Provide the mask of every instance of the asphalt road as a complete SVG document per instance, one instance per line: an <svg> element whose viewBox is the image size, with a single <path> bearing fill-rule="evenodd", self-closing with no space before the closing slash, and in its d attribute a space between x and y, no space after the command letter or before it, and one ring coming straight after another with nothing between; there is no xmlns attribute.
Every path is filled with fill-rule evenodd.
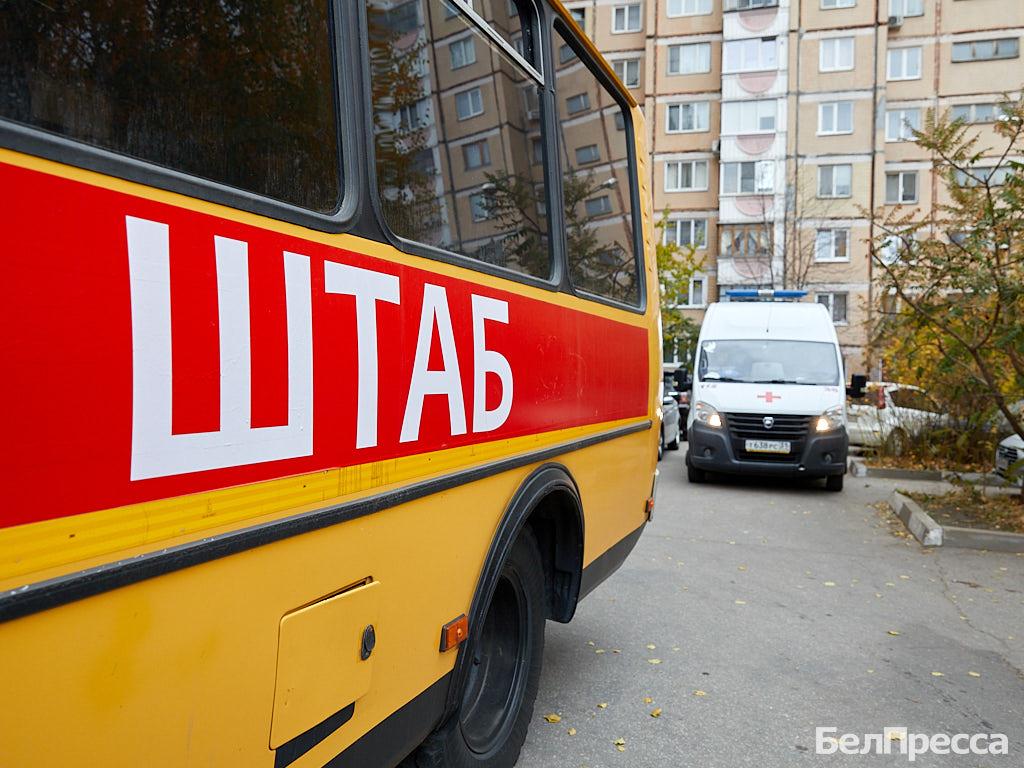
<svg viewBox="0 0 1024 768"><path fill-rule="evenodd" d="M548 622L542 685L518 768L674 768L679 765L700 768L786 768L815 765L1002 767L1024 765L1024 556L962 549L926 550L876 507L896 488L912 489L929 484L847 476L843 493L828 493L821 484L738 481L693 486L685 480L684 447L663 459L655 516L624 566L582 602L569 625ZM1009 755L925 754L911 762L898 741L866 738L894 725L908 728L907 738L983 734L974 745L987 751L998 746L990 734L1006 734ZM835 741L820 743L830 754L818 754L817 728L824 728L848 750L867 745L869 754L844 754ZM892 754L876 754L886 740Z"/></svg>

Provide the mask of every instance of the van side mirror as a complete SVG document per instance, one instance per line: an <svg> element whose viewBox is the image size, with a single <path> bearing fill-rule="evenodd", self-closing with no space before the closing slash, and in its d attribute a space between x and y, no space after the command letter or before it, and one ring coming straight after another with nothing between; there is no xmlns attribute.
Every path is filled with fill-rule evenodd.
<svg viewBox="0 0 1024 768"><path fill-rule="evenodd" d="M855 399L863 397L867 384L867 376L864 374L851 374L851 384L847 386L846 391L848 396Z"/></svg>

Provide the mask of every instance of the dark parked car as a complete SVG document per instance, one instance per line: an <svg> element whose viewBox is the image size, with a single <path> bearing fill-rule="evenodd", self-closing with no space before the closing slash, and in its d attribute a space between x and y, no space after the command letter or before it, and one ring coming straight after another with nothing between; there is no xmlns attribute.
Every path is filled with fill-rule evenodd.
<svg viewBox="0 0 1024 768"><path fill-rule="evenodd" d="M690 391L692 384L689 374L685 369L679 368L672 369L666 368L664 372L664 382L665 394L672 397L678 405L680 414L680 420L682 431L682 440L686 435L686 427L690 406Z"/></svg>

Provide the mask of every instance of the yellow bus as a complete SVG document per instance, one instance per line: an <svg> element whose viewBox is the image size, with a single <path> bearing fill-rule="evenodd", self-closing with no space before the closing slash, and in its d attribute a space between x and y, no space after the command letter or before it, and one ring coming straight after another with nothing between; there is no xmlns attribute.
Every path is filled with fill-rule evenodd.
<svg viewBox="0 0 1024 768"><path fill-rule="evenodd" d="M567 11L555 0L149 0L12 0L0 20L0 193L2 197L3 489L0 519L0 675L5 704L0 730L0 767L43 766L488 766L513 765L533 715L547 619L569 622L579 600L621 565L651 515L660 427L658 301L642 113Z"/></svg>

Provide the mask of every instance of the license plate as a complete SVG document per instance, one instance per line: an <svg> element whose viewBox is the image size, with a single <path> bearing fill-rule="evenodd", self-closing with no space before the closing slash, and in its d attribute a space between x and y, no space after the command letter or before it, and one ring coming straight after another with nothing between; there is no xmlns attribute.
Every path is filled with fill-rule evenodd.
<svg viewBox="0 0 1024 768"><path fill-rule="evenodd" d="M745 441L745 451L750 452L777 453L788 453L792 450L790 441L756 440L749 439Z"/></svg>

